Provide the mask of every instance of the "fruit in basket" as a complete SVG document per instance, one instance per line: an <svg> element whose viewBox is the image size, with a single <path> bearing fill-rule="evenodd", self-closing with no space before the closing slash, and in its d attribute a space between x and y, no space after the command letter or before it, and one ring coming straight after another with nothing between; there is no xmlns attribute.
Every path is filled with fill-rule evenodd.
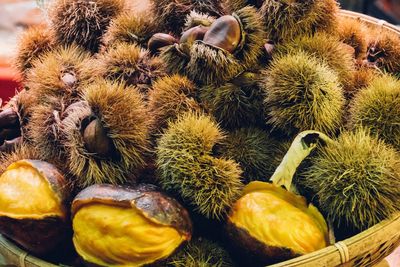
<svg viewBox="0 0 400 267"><path fill-rule="evenodd" d="M243 171L242 177L245 183L248 183L252 181L268 181L281 161L287 149L286 143L281 140L278 140L263 130L255 128L242 128L228 134L222 143L221 147L216 151L220 152L223 157L232 159L239 163Z"/></svg>
<svg viewBox="0 0 400 267"><path fill-rule="evenodd" d="M241 197L233 206L231 211L228 216L227 229L228 234L234 243L245 249L263 264L272 263L282 261L312 252L323 248L329 245L328 232L327 225L323 217L313 205L308 205L305 198L294 194L280 187L264 182L252 182L246 186Z"/></svg>
<svg viewBox="0 0 400 267"><path fill-rule="evenodd" d="M345 85L349 82L355 69L354 58L354 49L348 45L342 42L334 35L327 33L322 32L314 34L313 36L304 35L282 45L278 45L275 50L279 55L285 55L289 53L293 53L301 50L316 57L319 61L324 61L330 68L336 72L341 83Z"/></svg>
<svg viewBox="0 0 400 267"><path fill-rule="evenodd" d="M167 262L167 266L174 267L184 267L193 266L204 267L208 266L229 267L235 266L228 252L222 247L218 244L212 241L202 238L196 238L190 242Z"/></svg>
<svg viewBox="0 0 400 267"><path fill-rule="evenodd" d="M357 93L351 104L350 128L361 127L366 127L370 129L371 133L376 135L387 143L391 145L400 152L400 125L399 121L400 115L400 81L396 77L386 74L380 77L377 77L364 89Z"/></svg>
<svg viewBox="0 0 400 267"><path fill-rule="evenodd" d="M93 76L91 72L91 54L76 45L59 47L45 54L39 59L34 62L32 67L28 73L26 79L26 86L28 90L29 97L33 99L38 104L44 102L47 96L55 96L64 98L66 102L75 100L79 98L79 95L86 84L93 80Z"/></svg>
<svg viewBox="0 0 400 267"><path fill-rule="evenodd" d="M260 73L244 72L230 81L222 85L210 85L200 88L200 100L208 112L213 115L223 128L231 130L245 127L264 126L265 122L264 105L265 91L259 86L260 78Z"/></svg>
<svg viewBox="0 0 400 267"><path fill-rule="evenodd" d="M180 0L176 1L164 0L151 0L152 4L152 9L154 13L154 17L157 18L158 25L160 30L164 32L169 32L175 34L180 34L185 25L186 20L193 10L200 13L214 17L218 17L224 15L225 11L223 6L223 2L219 0Z"/></svg>
<svg viewBox="0 0 400 267"><path fill-rule="evenodd" d="M241 178L241 169L237 163L229 159L215 157L213 154L216 144L223 140L223 134L214 121L209 117L205 115L189 113L179 116L177 121L170 123L168 128L159 140L156 152L157 158L157 170L159 174L159 182L163 189L182 198L185 203L192 207L198 213L208 218L215 219L222 219L232 204L240 195L242 187Z"/></svg>
<svg viewBox="0 0 400 267"><path fill-rule="evenodd" d="M72 215L74 236L73 241L78 254L88 263L103 266L139 266L156 263L167 259L185 242L191 240L192 226L188 212L176 201L162 193L155 187L150 185L140 185L132 188L107 185L95 185L85 189L77 195L72 204Z"/></svg>
<svg viewBox="0 0 400 267"><path fill-rule="evenodd" d="M52 34L50 29L45 25L31 27L25 31L23 33L20 37L18 44L15 60L15 65L19 72L25 76L27 71L32 67L32 62L39 57L45 53L51 50L54 45L54 37Z"/></svg>
<svg viewBox="0 0 400 267"><path fill-rule="evenodd" d="M266 25L268 36L270 40L276 43L289 41L300 35L307 34L311 34L317 31L327 31L333 29L336 24L336 15L339 8L336 0L311 0L307 1L299 0L269 0L264 2L260 10Z"/></svg>
<svg viewBox="0 0 400 267"><path fill-rule="evenodd" d="M51 4L49 12L49 18L50 18L57 42L63 45L69 45L76 44L89 51L96 52L99 50L101 43L101 38L106 31L111 20L121 13L124 7L124 0L96 0L92 1L82 0L72 0L68 1L62 0L57 0Z"/></svg>
<svg viewBox="0 0 400 267"><path fill-rule="evenodd" d="M133 182L129 177L134 176L145 164L145 156L148 146L150 119L146 116L147 110L141 95L135 87L128 87L123 83L111 82L100 79L85 88L82 97L83 103L72 108L62 123L62 133L65 139L63 142L68 160L68 167L71 173L76 176L78 185L84 187L92 184L103 183L120 184L128 181Z"/></svg>
<svg viewBox="0 0 400 267"><path fill-rule="evenodd" d="M165 75L165 69L164 64L160 58L151 56L148 50L142 48L136 44L121 43L110 48L103 54L98 56L98 61L96 61L96 68L94 72L96 76L99 76L112 81L123 81L128 85L136 86L143 94L147 94L147 92L151 86L151 85L156 79Z"/></svg>
<svg viewBox="0 0 400 267"><path fill-rule="evenodd" d="M335 72L322 62L319 61L314 57L300 51L295 53L280 56L272 61L270 66L265 72L265 79L263 84L266 95L265 102L267 117L267 123L289 135L295 134L299 131L311 129L322 131L331 135L335 133L341 124L343 111L345 102L343 92Z"/></svg>
<svg viewBox="0 0 400 267"><path fill-rule="evenodd" d="M343 132L336 141L320 149L315 156L311 158L311 165L301 176L299 184L313 195L320 209L335 226L347 231L361 232L388 218L394 213L399 211L398 200L400 196L400 155L392 148L363 129L358 129L353 132Z"/></svg>
<svg viewBox="0 0 400 267"><path fill-rule="evenodd" d="M384 71L398 75L400 71L400 38L399 34L389 30L383 29L384 30L376 29L371 31L373 32L369 35L372 36L369 40L367 55L367 60L372 64L378 67Z"/></svg>
<svg viewBox="0 0 400 267"><path fill-rule="evenodd" d="M148 39L156 32L155 21L151 14L146 13L138 14L133 14L130 12L123 12L111 21L110 25L107 30L103 37L102 43L104 44L106 49L120 43L137 44L143 47L146 47Z"/></svg>
<svg viewBox="0 0 400 267"><path fill-rule="evenodd" d="M43 161L25 159L10 164L0 177L0 232L17 243L30 252L37 254L45 254L59 247L69 236L69 222L67 202L69 195L69 188L63 175L52 165Z"/></svg>
<svg viewBox="0 0 400 267"><path fill-rule="evenodd" d="M355 57L361 59L365 57L367 50L368 41L367 38L367 33L368 29L361 20L356 20L352 18L342 17L338 16L338 23L336 28L335 33L338 36L339 40L349 45L354 48L355 53Z"/></svg>
<svg viewBox="0 0 400 267"><path fill-rule="evenodd" d="M152 133L156 135L163 132L167 127L169 121L173 121L177 119L179 115L189 111L196 111L200 112L201 110L200 104L196 100L197 88L193 82L183 76L177 75L167 76L159 79L153 84L152 89L149 93L148 98L148 104L149 112L154 121Z"/></svg>

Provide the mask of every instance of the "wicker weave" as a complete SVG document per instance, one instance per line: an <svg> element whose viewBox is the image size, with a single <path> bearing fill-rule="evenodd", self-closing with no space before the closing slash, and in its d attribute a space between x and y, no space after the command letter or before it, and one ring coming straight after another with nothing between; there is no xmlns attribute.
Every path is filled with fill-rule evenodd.
<svg viewBox="0 0 400 267"><path fill-rule="evenodd" d="M391 219L386 220L375 226L353 237L337 243L334 245L318 251L294 259L270 266L271 267L334 267L339 266L348 267L352 266L359 267L371 267L377 264L394 251L400 244L400 213L393 215ZM31 256L0 235L0 253L4 258L9 266L34 267L56 267L56 265L51 264ZM372 17L354 12L342 10L340 15L343 16L361 20L370 26L380 27L400 34L399 28L384 21L376 19Z"/></svg>

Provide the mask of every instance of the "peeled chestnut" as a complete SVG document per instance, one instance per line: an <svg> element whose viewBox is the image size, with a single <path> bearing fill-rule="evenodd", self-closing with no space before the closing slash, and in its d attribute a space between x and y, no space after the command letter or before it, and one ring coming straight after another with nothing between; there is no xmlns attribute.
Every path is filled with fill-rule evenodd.
<svg viewBox="0 0 400 267"><path fill-rule="evenodd" d="M183 33L180 39L180 43L185 43L192 44L194 41L199 40L203 40L204 37L206 33L209 29L209 27L206 27L202 25L201 25L191 28Z"/></svg>
<svg viewBox="0 0 400 267"><path fill-rule="evenodd" d="M68 221L68 208L66 204L69 196L69 192L67 182L62 174L52 165L46 162L35 160L21 160L10 165L0 177L0 232L17 243L30 252L41 255L54 250L64 241L69 237L70 229Z"/></svg>
<svg viewBox="0 0 400 267"><path fill-rule="evenodd" d="M203 40L204 43L213 46L223 49L231 53L233 53L239 45L241 41L242 37L241 27L239 21L234 17L229 15L225 15L214 21L210 28L206 33Z"/></svg>
<svg viewBox="0 0 400 267"><path fill-rule="evenodd" d="M162 33L156 33L149 39L148 44L148 49L154 54L158 53L161 48L178 43L178 42L175 37L172 36L168 34Z"/></svg>
<svg viewBox="0 0 400 267"><path fill-rule="evenodd" d="M329 244L328 230L327 225L324 219L317 209L312 205L308 205L306 200L303 196L296 195L282 188L275 185L263 182L253 182L245 187L243 195L233 206L228 218L228 233L234 242L247 250L252 255L258 258L263 264L267 264L286 260L324 248Z"/></svg>
<svg viewBox="0 0 400 267"><path fill-rule="evenodd" d="M151 185L140 185L133 188L108 185L94 185L85 189L77 195L72 204L73 232L74 230L73 243L78 253L85 262L99 266L141 266L156 263L168 258L183 242L191 240L192 225L187 211L175 200L158 191L156 187Z"/></svg>
<svg viewBox="0 0 400 267"><path fill-rule="evenodd" d="M107 133L99 119L95 119L89 123L84 130L83 134L83 138L85 147L89 153L97 154L97 156L104 157L110 156L114 150L113 148L114 146L111 139L107 135Z"/></svg>

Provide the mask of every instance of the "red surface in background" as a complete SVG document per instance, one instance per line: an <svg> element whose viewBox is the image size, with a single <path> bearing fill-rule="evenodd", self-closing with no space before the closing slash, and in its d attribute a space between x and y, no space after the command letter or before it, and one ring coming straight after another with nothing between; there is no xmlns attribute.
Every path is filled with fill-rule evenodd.
<svg viewBox="0 0 400 267"><path fill-rule="evenodd" d="M10 98L14 96L19 87L18 78L18 76L15 70L14 70L9 66L0 62L0 98L2 99L3 103L8 101Z"/></svg>

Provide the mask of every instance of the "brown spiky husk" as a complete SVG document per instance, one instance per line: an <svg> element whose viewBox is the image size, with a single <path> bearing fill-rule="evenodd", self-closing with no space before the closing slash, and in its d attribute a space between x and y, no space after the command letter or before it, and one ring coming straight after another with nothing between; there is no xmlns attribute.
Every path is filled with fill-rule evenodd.
<svg viewBox="0 0 400 267"><path fill-rule="evenodd" d="M210 117L199 114L188 113L179 117L177 121L170 123L167 131L163 134L159 140L157 148L157 170L159 174L159 182L163 189L168 191L173 194L178 195L186 204L190 206L199 214L207 218L213 219L222 220L232 205L240 196L243 185L240 181L241 170L238 164L231 160L213 157L213 152L214 146L223 139L223 134L215 123Z"/></svg>
<svg viewBox="0 0 400 267"><path fill-rule="evenodd" d="M276 52L278 55L282 55L295 52L301 50L306 52L327 63L330 68L337 72L339 80L345 85L350 81L355 69L353 50L346 44L340 41L337 37L327 33L320 32L310 36L306 35L296 38L292 41L276 47Z"/></svg>
<svg viewBox="0 0 400 267"><path fill-rule="evenodd" d="M143 47L147 47L147 42L156 31L155 22L152 15L148 13L135 14L127 13L123 13L111 21L110 25L107 31L104 35L103 39L103 43L106 48L113 46L118 43L140 44Z"/></svg>
<svg viewBox="0 0 400 267"><path fill-rule="evenodd" d="M138 44L120 43L112 47L103 54L99 55L96 65L96 69L95 71L97 75L112 81L124 81L128 86L135 85L142 93L146 94L152 84L156 79L165 75L166 73L164 62L157 56L151 56L149 51L140 47Z"/></svg>
<svg viewBox="0 0 400 267"><path fill-rule="evenodd" d="M266 37L265 26L262 18L255 8L247 6L235 12L234 15L240 22L242 27L242 38L244 38L243 45L240 50L234 53L235 56L240 62L242 64L248 68L253 68L257 65L259 57L263 54L264 44L267 42Z"/></svg>
<svg viewBox="0 0 400 267"><path fill-rule="evenodd" d="M357 70L352 73L353 74L351 78L348 83L344 86L344 92L346 100L351 101L357 93L357 92L366 87L370 84L373 79L381 74L376 68L372 68L367 66L360 66Z"/></svg>
<svg viewBox="0 0 400 267"><path fill-rule="evenodd" d="M214 116L223 128L228 129L236 129L244 127L257 126L262 126L265 124L264 105L265 93L259 85L259 82L261 78L259 74L246 72L233 80L220 86L212 85L202 87L200 91L200 98L207 111Z"/></svg>
<svg viewBox="0 0 400 267"><path fill-rule="evenodd" d="M37 60L33 62L33 66L29 71L27 75L26 87L27 87L31 96L39 103L43 102L44 96L53 96L74 99L79 98L79 94L86 83L89 83L93 78L91 67L91 54L75 45L67 47L59 47L47 53ZM62 76L66 74L70 74L75 75L76 81L73 85L67 85L62 81Z"/></svg>
<svg viewBox="0 0 400 267"><path fill-rule="evenodd" d="M300 131L309 130L316 130L321 131L329 135L333 135L341 125L343 112L345 101L342 89L338 80L336 73L330 69L327 65L315 58L303 52L299 52L292 54L288 54L274 59L265 73L265 79L262 84L266 94L265 104L267 115L267 123L289 135L295 134Z"/></svg>
<svg viewBox="0 0 400 267"><path fill-rule="evenodd" d="M195 10L192 10L188 16L187 14L183 31L184 31L188 30L192 28L200 25L208 27L215 21L215 17L210 16L206 14L200 13Z"/></svg>
<svg viewBox="0 0 400 267"><path fill-rule="evenodd" d="M369 40L367 56L368 61L373 62L381 69L384 71L399 75L400 71L400 36L396 33L389 30L383 29L373 29L375 30L370 29L372 32L370 40Z"/></svg>
<svg viewBox="0 0 400 267"><path fill-rule="evenodd" d="M190 60L190 48L187 44L183 43L184 44L175 44L164 48L161 52L160 57L164 62L167 70L169 74L177 74L186 75L186 67Z"/></svg>
<svg viewBox="0 0 400 267"><path fill-rule="evenodd" d="M65 45L70 45L75 43L80 46L89 51L94 52L98 51L101 43L101 39L112 19L121 13L124 6L124 0L97 0L93 1L81 0L57 0L50 6L49 15L56 38L59 43Z"/></svg>
<svg viewBox="0 0 400 267"><path fill-rule="evenodd" d="M263 4L264 0L226 0L225 3L225 4L231 12L233 12L243 8L247 6L252 6L258 9L261 8L262 4Z"/></svg>
<svg viewBox="0 0 400 267"><path fill-rule="evenodd" d="M368 131L360 129L354 132L346 132L341 135L336 142L329 144L320 150L312 160L311 166L303 175L301 182L304 187L311 191L319 205L319 209L327 215L327 219L335 225L345 229L350 228L360 232L369 228L399 211L398 200L400 196L400 156L395 150L376 138L369 135Z"/></svg>
<svg viewBox="0 0 400 267"><path fill-rule="evenodd" d="M362 127L366 127L373 133L400 152L400 80L390 75L386 74L375 78L366 88L362 90L356 95L351 104L350 115L350 128Z"/></svg>
<svg viewBox="0 0 400 267"><path fill-rule="evenodd" d="M52 49L54 45L54 37L51 32L47 25L39 25L37 26L33 26L29 28L21 35L19 40L15 60L14 58L15 65L19 72L25 77L27 72L32 66L32 62L39 57Z"/></svg>
<svg viewBox="0 0 400 267"><path fill-rule="evenodd" d="M243 182L247 184L252 181L268 181L282 160L287 150L287 146L283 145L282 141L276 139L266 132L260 129L254 128L243 128L230 133L229 133L222 143L222 146L218 149L223 157L232 159L239 163L243 171Z"/></svg>
<svg viewBox="0 0 400 267"><path fill-rule="evenodd" d="M185 20L192 10L215 17L219 17L225 14L225 10L220 0L182 0L178 1L162 0L151 0L153 9L154 15L157 20L160 31L165 32L170 32L179 35L181 32L185 24Z"/></svg>
<svg viewBox="0 0 400 267"><path fill-rule="evenodd" d="M355 57L361 59L366 57L367 47L367 28L362 20L338 16L338 22L337 27L335 32L339 39L340 40L354 48L355 52Z"/></svg>
<svg viewBox="0 0 400 267"><path fill-rule="evenodd" d="M11 164L21 160L27 159L36 160L44 160L44 158L35 147L32 146L25 143L17 147L15 151L11 153L0 153L0 174L3 174L5 171Z"/></svg>
<svg viewBox="0 0 400 267"><path fill-rule="evenodd" d="M196 41L192 46L190 53L190 60L186 68L186 75L191 79L197 83L203 85L218 84L222 84L230 80L242 72L245 68L232 54L222 49L208 45L200 41Z"/></svg>
<svg viewBox="0 0 400 267"><path fill-rule="evenodd" d="M69 160L68 167L71 173L77 176L77 182L82 188L92 184L106 183L115 184L122 184L128 182L135 182L130 180L145 164L144 155L147 150L148 144L148 140L149 126L151 118L147 117L147 110L140 94L135 88L128 88L122 83L115 83L103 80L98 80L85 89L82 99L88 104L76 108L73 112L66 117L63 122L63 135L65 135L65 146ZM99 119L105 129L115 148L115 153L106 158L100 158L88 152L85 147L81 131L82 121L90 116L94 116Z"/></svg>
<svg viewBox="0 0 400 267"><path fill-rule="evenodd" d="M266 24L267 35L270 40L276 43L289 41L294 38L303 34L312 34L318 30L325 31L331 30L336 24L337 13L339 8L336 0L269 0L264 2L260 10L261 13Z"/></svg>
<svg viewBox="0 0 400 267"><path fill-rule="evenodd" d="M183 76L177 75L173 75L162 78L156 81L153 85L152 89L149 93L148 102L149 113L155 123L153 126L152 132L155 134L161 133L168 126L168 122L176 120L180 114L190 111L201 111L200 104L196 101L197 87L190 80Z"/></svg>

